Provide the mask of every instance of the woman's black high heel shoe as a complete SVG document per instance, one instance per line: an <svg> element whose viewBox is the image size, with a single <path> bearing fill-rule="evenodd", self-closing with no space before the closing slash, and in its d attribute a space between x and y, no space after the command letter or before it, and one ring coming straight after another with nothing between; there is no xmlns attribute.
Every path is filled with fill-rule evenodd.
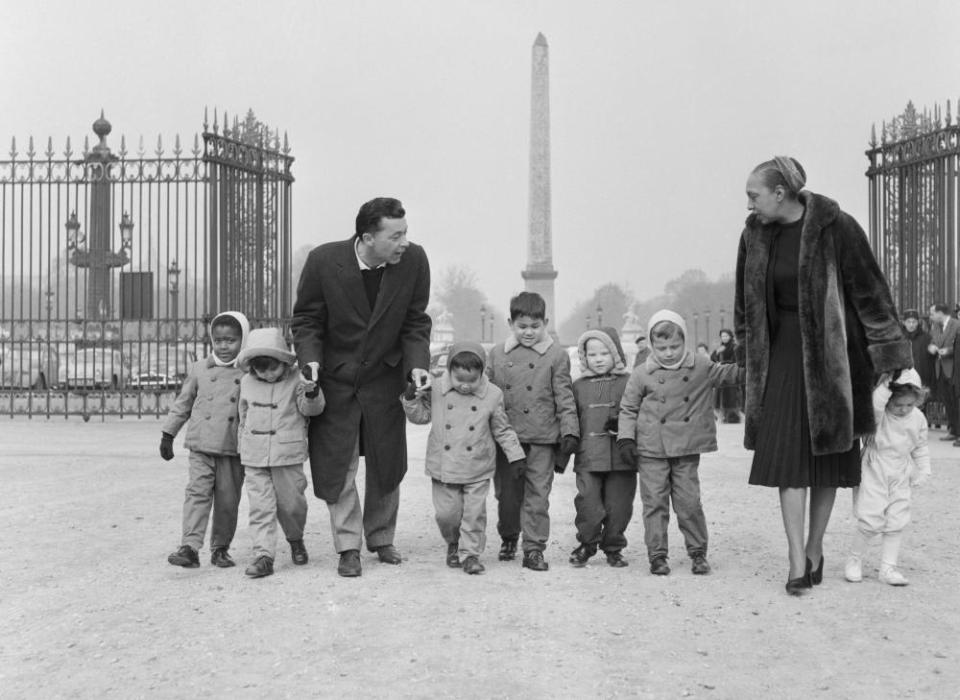
<svg viewBox="0 0 960 700"><path fill-rule="evenodd" d="M804 574L800 577L788 580L785 587L787 593L791 595L798 596L802 595L812 588L812 574L811 572L812 564L809 559L806 559L806 565Z"/></svg>
<svg viewBox="0 0 960 700"><path fill-rule="evenodd" d="M809 578L812 585L821 585L823 576L824 557L821 556L818 568L815 570L812 569L812 563L808 557L806 560L806 574Z"/></svg>

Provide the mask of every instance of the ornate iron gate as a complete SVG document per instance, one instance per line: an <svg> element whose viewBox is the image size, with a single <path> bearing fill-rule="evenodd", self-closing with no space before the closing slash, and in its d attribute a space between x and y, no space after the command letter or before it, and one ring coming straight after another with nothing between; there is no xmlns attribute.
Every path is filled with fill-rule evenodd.
<svg viewBox="0 0 960 700"><path fill-rule="evenodd" d="M957 275L958 269L958 172L960 168L960 115L954 123L949 100L943 113L939 107L918 114L911 101L902 115L882 124L879 143L874 129L871 135L870 149L865 153L871 162L866 174L869 179L869 217L870 241L881 267L887 278L899 309L916 308L922 310L935 303L948 303L951 307L959 300Z"/></svg>
<svg viewBox="0 0 960 700"><path fill-rule="evenodd" d="M225 114L221 128L215 112L212 124L204 117L204 129L185 150L178 135L168 152L160 138L149 153L141 138L136 152L130 152L123 137L115 154L106 143L112 128L102 115L92 126L99 142L75 154L68 139L62 156L54 152L51 139L39 154L31 138L22 154L13 139L8 161L0 161L0 414L40 416L83 415L160 416L167 410L192 361L208 353L207 323L217 311L232 309L246 313L254 326L284 324L291 307L291 243L290 212L293 158L286 140L257 121L252 112L231 124Z"/></svg>

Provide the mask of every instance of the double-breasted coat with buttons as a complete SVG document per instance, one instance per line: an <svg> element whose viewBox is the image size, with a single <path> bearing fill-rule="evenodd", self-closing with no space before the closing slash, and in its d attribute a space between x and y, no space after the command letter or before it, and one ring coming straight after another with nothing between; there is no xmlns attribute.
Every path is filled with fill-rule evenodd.
<svg viewBox="0 0 960 700"><path fill-rule="evenodd" d="M622 397L618 428L618 439L635 440L639 453L644 456L661 459L716 451L716 420L713 412L712 389L720 386L739 383L744 371L734 364L718 364L703 356L688 352L678 368L670 369L660 366L652 356L633 370Z"/></svg>
<svg viewBox="0 0 960 700"><path fill-rule="evenodd" d="M239 385L245 372L232 365L224 366L216 364L213 354L193 364L176 399L169 410L163 424L162 431L175 436L186 422L187 428L184 444L190 450L214 455L235 456L239 455L237 433Z"/></svg>
<svg viewBox="0 0 960 700"><path fill-rule="evenodd" d="M512 335L503 345L496 346L491 350L487 371L490 381L503 391L505 408L510 424L516 432L521 442L537 444L557 444L561 436L571 435L579 438L579 424L573 395L569 356L549 336L530 348L520 345Z"/></svg>
<svg viewBox="0 0 960 700"><path fill-rule="evenodd" d="M300 278L291 326L296 353L301 366L318 361L320 368L319 384L327 402L327 411L310 421L309 434L310 460L315 494L329 503L335 503L343 489L355 446L359 443L368 474L377 480L382 494L396 490L407 470L406 419L398 398L405 388L406 378L413 368L429 369L431 318L426 312L430 289L430 269L423 247L410 243L399 262L385 267L378 295L371 310L352 239L319 245L309 255Z"/></svg>
<svg viewBox="0 0 960 700"><path fill-rule="evenodd" d="M325 403L322 391L315 397L305 396L307 384L295 366L291 366L277 382L266 382L248 372L241 380L239 403L239 445L241 461L244 466L255 467L275 467L301 465L308 459L307 429L309 417L322 414Z"/></svg>
<svg viewBox="0 0 960 700"><path fill-rule="evenodd" d="M493 478L496 462L496 442L511 462L524 459L525 455L515 431L511 428L503 406L503 393L483 376L476 390L470 394L461 394L454 389L447 374L441 377L432 390L410 400L401 399L408 419L416 424L432 423L428 440L425 464L427 476L447 484L471 483Z"/></svg>

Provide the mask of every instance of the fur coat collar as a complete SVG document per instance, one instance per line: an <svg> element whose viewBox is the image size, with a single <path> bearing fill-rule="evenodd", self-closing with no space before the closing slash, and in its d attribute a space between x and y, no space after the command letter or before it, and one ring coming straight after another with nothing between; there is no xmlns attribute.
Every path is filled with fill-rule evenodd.
<svg viewBox="0 0 960 700"><path fill-rule="evenodd" d="M875 374L912 366L911 345L903 336L888 286L860 226L831 199L804 190L799 196L806 209L801 235L798 278L799 312L806 397L813 453L818 455L847 451L854 439L875 431L871 397ZM746 378L746 404L745 447L753 450L765 402L776 399L771 393L776 387L767 387L770 345L767 300L767 275L775 226L762 224L751 213L741 236L737 264L735 316L737 343L745 350Z"/></svg>

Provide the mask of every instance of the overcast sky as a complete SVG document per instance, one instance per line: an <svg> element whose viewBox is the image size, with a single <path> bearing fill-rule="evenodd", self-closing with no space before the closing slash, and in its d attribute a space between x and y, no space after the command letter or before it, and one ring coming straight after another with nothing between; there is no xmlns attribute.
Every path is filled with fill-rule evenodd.
<svg viewBox="0 0 960 700"><path fill-rule="evenodd" d="M474 269L484 290L500 308L520 287L526 252L530 55L537 32L544 32L550 44L554 258L560 319L595 288L610 281L627 285L640 299L654 295L686 268L701 268L712 277L732 270L745 211L744 183L751 166L775 154L794 154L807 169L809 189L834 197L866 227L866 148L871 124L900 113L909 98L919 107L960 97L960 2L865 1L717 2L456 1L142 2L0 0L0 153L7 153L10 138L81 142L102 107L114 127L111 146L145 136L147 145L200 131L204 106L241 114L251 107L263 121L288 132L294 156L293 222L295 246L348 237L359 203L378 195L397 196L407 208L411 239L426 246L436 275L450 264Z"/></svg>

